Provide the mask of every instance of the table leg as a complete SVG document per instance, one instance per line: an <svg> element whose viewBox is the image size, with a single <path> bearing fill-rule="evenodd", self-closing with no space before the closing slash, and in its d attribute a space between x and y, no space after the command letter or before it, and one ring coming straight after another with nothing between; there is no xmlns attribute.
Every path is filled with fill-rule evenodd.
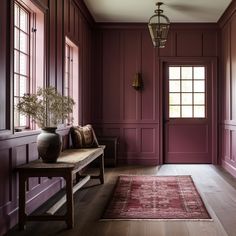
<svg viewBox="0 0 236 236"><path fill-rule="evenodd" d="M24 174L19 173L19 207L18 216L19 228L20 230L24 230L25 228L26 217L25 208L25 184L26 178Z"/></svg>
<svg viewBox="0 0 236 236"><path fill-rule="evenodd" d="M73 180L72 173L70 170L69 174L68 172L65 178L66 180L66 189L67 207L67 224L68 228L73 228L74 226L74 208L73 191Z"/></svg>

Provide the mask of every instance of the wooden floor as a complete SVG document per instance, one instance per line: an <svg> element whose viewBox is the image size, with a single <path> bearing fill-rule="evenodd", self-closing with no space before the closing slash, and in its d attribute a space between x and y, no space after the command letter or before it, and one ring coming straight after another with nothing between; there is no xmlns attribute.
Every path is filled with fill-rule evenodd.
<svg viewBox="0 0 236 236"><path fill-rule="evenodd" d="M26 230L22 232L18 231L17 226L6 235L29 235L34 236L38 235L43 236L49 235L70 236L236 236L236 179L225 172L219 167L208 165L164 165L160 167L150 167L130 166L107 169L105 169L105 175L106 177L104 185L98 185L97 179L92 181L83 189L76 193L75 198L75 227L71 230L67 230L64 222L28 222ZM201 221L197 222L191 221L131 221L99 221L100 217L107 202L114 186L118 174L158 175L192 175L194 181L213 219L212 223Z"/></svg>

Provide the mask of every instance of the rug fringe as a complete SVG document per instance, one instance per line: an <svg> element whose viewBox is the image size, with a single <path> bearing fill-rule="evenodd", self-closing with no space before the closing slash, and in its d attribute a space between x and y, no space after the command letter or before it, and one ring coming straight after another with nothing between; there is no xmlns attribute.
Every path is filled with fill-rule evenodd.
<svg viewBox="0 0 236 236"><path fill-rule="evenodd" d="M186 221L186 222L190 221L197 222L201 221L202 223L202 221L205 222L212 222L215 220L211 219L99 219L99 221Z"/></svg>

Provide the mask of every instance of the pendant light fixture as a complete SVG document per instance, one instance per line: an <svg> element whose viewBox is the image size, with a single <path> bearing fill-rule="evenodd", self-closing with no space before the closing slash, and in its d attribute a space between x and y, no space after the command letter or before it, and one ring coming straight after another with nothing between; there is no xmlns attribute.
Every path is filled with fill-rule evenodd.
<svg viewBox="0 0 236 236"><path fill-rule="evenodd" d="M154 47L163 48L164 48L166 43L170 24L169 18L164 15L163 14L163 10L160 9L160 6L164 3L160 2L158 2L156 3L157 9L156 8L155 13L149 20L149 21L148 25L151 37Z"/></svg>

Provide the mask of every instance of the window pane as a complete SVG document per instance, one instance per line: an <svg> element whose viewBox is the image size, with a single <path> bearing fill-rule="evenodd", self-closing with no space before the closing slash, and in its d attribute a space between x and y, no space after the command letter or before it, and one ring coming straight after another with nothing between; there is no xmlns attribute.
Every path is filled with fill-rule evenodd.
<svg viewBox="0 0 236 236"><path fill-rule="evenodd" d="M192 116L192 106L182 106L182 117L188 118L187 117L191 118Z"/></svg>
<svg viewBox="0 0 236 236"><path fill-rule="evenodd" d="M194 96L194 104L199 104L200 106L200 104L204 105L205 103L205 94L203 93L195 93Z"/></svg>
<svg viewBox="0 0 236 236"><path fill-rule="evenodd" d="M14 94L15 96L19 96L19 76L15 74L14 77Z"/></svg>
<svg viewBox="0 0 236 236"><path fill-rule="evenodd" d="M180 79L180 67L169 67L169 79Z"/></svg>
<svg viewBox="0 0 236 236"><path fill-rule="evenodd" d="M20 76L20 94L21 98L26 92L27 94L27 78L23 76Z"/></svg>
<svg viewBox="0 0 236 236"><path fill-rule="evenodd" d="M169 96L169 104L176 105L180 105L180 93L170 93Z"/></svg>
<svg viewBox="0 0 236 236"><path fill-rule="evenodd" d="M205 79L205 67L194 67L194 79Z"/></svg>
<svg viewBox="0 0 236 236"><path fill-rule="evenodd" d="M27 75L27 71L28 61L26 60L29 58L25 55L21 53L20 54L20 74Z"/></svg>
<svg viewBox="0 0 236 236"><path fill-rule="evenodd" d="M192 79L192 67L182 67L182 76L181 74L182 79Z"/></svg>
<svg viewBox="0 0 236 236"><path fill-rule="evenodd" d="M187 104L192 105L192 93L183 93L182 96L182 104Z"/></svg>
<svg viewBox="0 0 236 236"><path fill-rule="evenodd" d="M27 122L26 116L20 114L20 118L19 116L20 120L20 124L18 125L22 126L26 126Z"/></svg>
<svg viewBox="0 0 236 236"><path fill-rule="evenodd" d="M19 113L16 108L15 110L14 108L14 122L15 126L19 126ZM15 97L14 100L14 107L19 103L19 99Z"/></svg>
<svg viewBox="0 0 236 236"><path fill-rule="evenodd" d="M194 117L203 118L205 117L205 106L194 106Z"/></svg>
<svg viewBox="0 0 236 236"><path fill-rule="evenodd" d="M18 28L19 26L19 8L17 4L14 4L14 23Z"/></svg>
<svg viewBox="0 0 236 236"><path fill-rule="evenodd" d="M23 53L28 53L28 42L27 35L25 33L21 32L20 33L20 51L25 52Z"/></svg>
<svg viewBox="0 0 236 236"><path fill-rule="evenodd" d="M205 90L205 81L194 81L194 92L204 92Z"/></svg>
<svg viewBox="0 0 236 236"><path fill-rule="evenodd" d="M20 11L20 29L26 32L28 32L28 28L27 30L28 26L27 22L28 20L28 16L26 12L21 8Z"/></svg>
<svg viewBox="0 0 236 236"><path fill-rule="evenodd" d="M19 52L15 50L14 53L14 71L15 73L19 73Z"/></svg>
<svg viewBox="0 0 236 236"><path fill-rule="evenodd" d="M169 106L169 117L172 118L179 118L180 116L180 106Z"/></svg>
<svg viewBox="0 0 236 236"><path fill-rule="evenodd" d="M16 27L14 30L14 48L18 49L19 51L19 31Z"/></svg>
<svg viewBox="0 0 236 236"><path fill-rule="evenodd" d="M182 81L181 85L182 83L182 92L192 92L192 81Z"/></svg>

